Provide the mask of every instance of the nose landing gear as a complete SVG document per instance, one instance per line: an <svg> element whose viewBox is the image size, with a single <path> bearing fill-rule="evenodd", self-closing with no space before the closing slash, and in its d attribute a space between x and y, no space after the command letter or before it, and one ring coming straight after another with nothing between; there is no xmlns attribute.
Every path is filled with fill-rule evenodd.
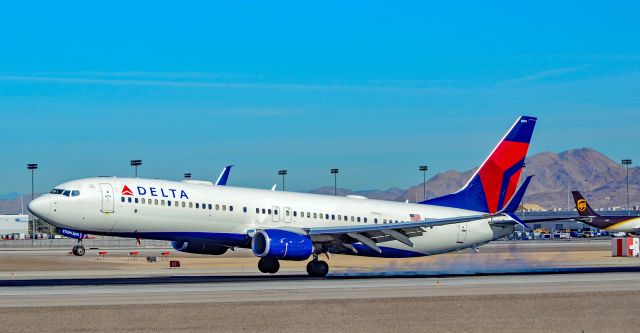
<svg viewBox="0 0 640 333"><path fill-rule="evenodd" d="M72 254L75 256L83 256L85 253L86 252L81 240L79 240L77 245L75 245L72 249Z"/></svg>

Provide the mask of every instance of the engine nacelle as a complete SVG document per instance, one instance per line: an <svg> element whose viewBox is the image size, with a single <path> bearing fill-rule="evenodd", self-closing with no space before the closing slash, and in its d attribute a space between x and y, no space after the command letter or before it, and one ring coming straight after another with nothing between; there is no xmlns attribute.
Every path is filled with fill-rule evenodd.
<svg viewBox="0 0 640 333"><path fill-rule="evenodd" d="M225 253L228 249L228 247L213 243L201 240L188 241L172 241L171 243L173 248L178 251L182 252L198 254L217 255L221 255Z"/></svg>
<svg viewBox="0 0 640 333"><path fill-rule="evenodd" d="M255 255L262 258L266 257L270 258L286 260L293 260L300 261L308 259L312 255L314 248L311 239L306 235L296 233L288 230L272 229L258 230L253 237L251 245L252 250Z"/></svg>

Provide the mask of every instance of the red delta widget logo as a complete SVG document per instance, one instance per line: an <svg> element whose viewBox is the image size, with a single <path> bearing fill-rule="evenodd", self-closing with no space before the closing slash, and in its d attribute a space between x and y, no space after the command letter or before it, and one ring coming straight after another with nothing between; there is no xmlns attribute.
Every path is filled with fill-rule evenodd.
<svg viewBox="0 0 640 333"><path fill-rule="evenodd" d="M153 197L157 197L178 199L189 199L188 195L184 190L170 189L150 187L137 186L138 195L149 195ZM133 196L134 194L132 190L125 184L121 192L121 195L126 196Z"/></svg>

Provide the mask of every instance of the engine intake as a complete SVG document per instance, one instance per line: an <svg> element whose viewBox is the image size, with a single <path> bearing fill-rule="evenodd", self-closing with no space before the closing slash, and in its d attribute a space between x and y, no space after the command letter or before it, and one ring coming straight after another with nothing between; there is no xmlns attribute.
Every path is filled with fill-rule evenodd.
<svg viewBox="0 0 640 333"><path fill-rule="evenodd" d="M172 241L171 243L173 248L177 251L189 253L199 254L216 255L221 255L228 251L228 247L213 243L201 240L191 240L189 241Z"/></svg>
<svg viewBox="0 0 640 333"><path fill-rule="evenodd" d="M257 231L253 237L251 245L252 250L255 255L262 258L268 258L300 261L308 259L312 255L314 247L310 238L306 235L296 233L291 231L276 229L267 229Z"/></svg>

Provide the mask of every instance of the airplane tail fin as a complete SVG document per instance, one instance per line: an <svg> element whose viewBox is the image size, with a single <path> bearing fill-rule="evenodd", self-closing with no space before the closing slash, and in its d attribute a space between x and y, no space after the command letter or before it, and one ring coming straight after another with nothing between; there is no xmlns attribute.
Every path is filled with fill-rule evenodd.
<svg viewBox="0 0 640 333"><path fill-rule="evenodd" d="M465 209L493 214L502 210L511 200L514 195L522 170L537 118L526 116L520 116L510 129L467 183L461 189L454 193L420 202L420 203Z"/></svg>
<svg viewBox="0 0 640 333"><path fill-rule="evenodd" d="M594 211L590 206L587 201L582 195L579 191L572 191L572 193L574 200L579 216L599 216L599 214Z"/></svg>

